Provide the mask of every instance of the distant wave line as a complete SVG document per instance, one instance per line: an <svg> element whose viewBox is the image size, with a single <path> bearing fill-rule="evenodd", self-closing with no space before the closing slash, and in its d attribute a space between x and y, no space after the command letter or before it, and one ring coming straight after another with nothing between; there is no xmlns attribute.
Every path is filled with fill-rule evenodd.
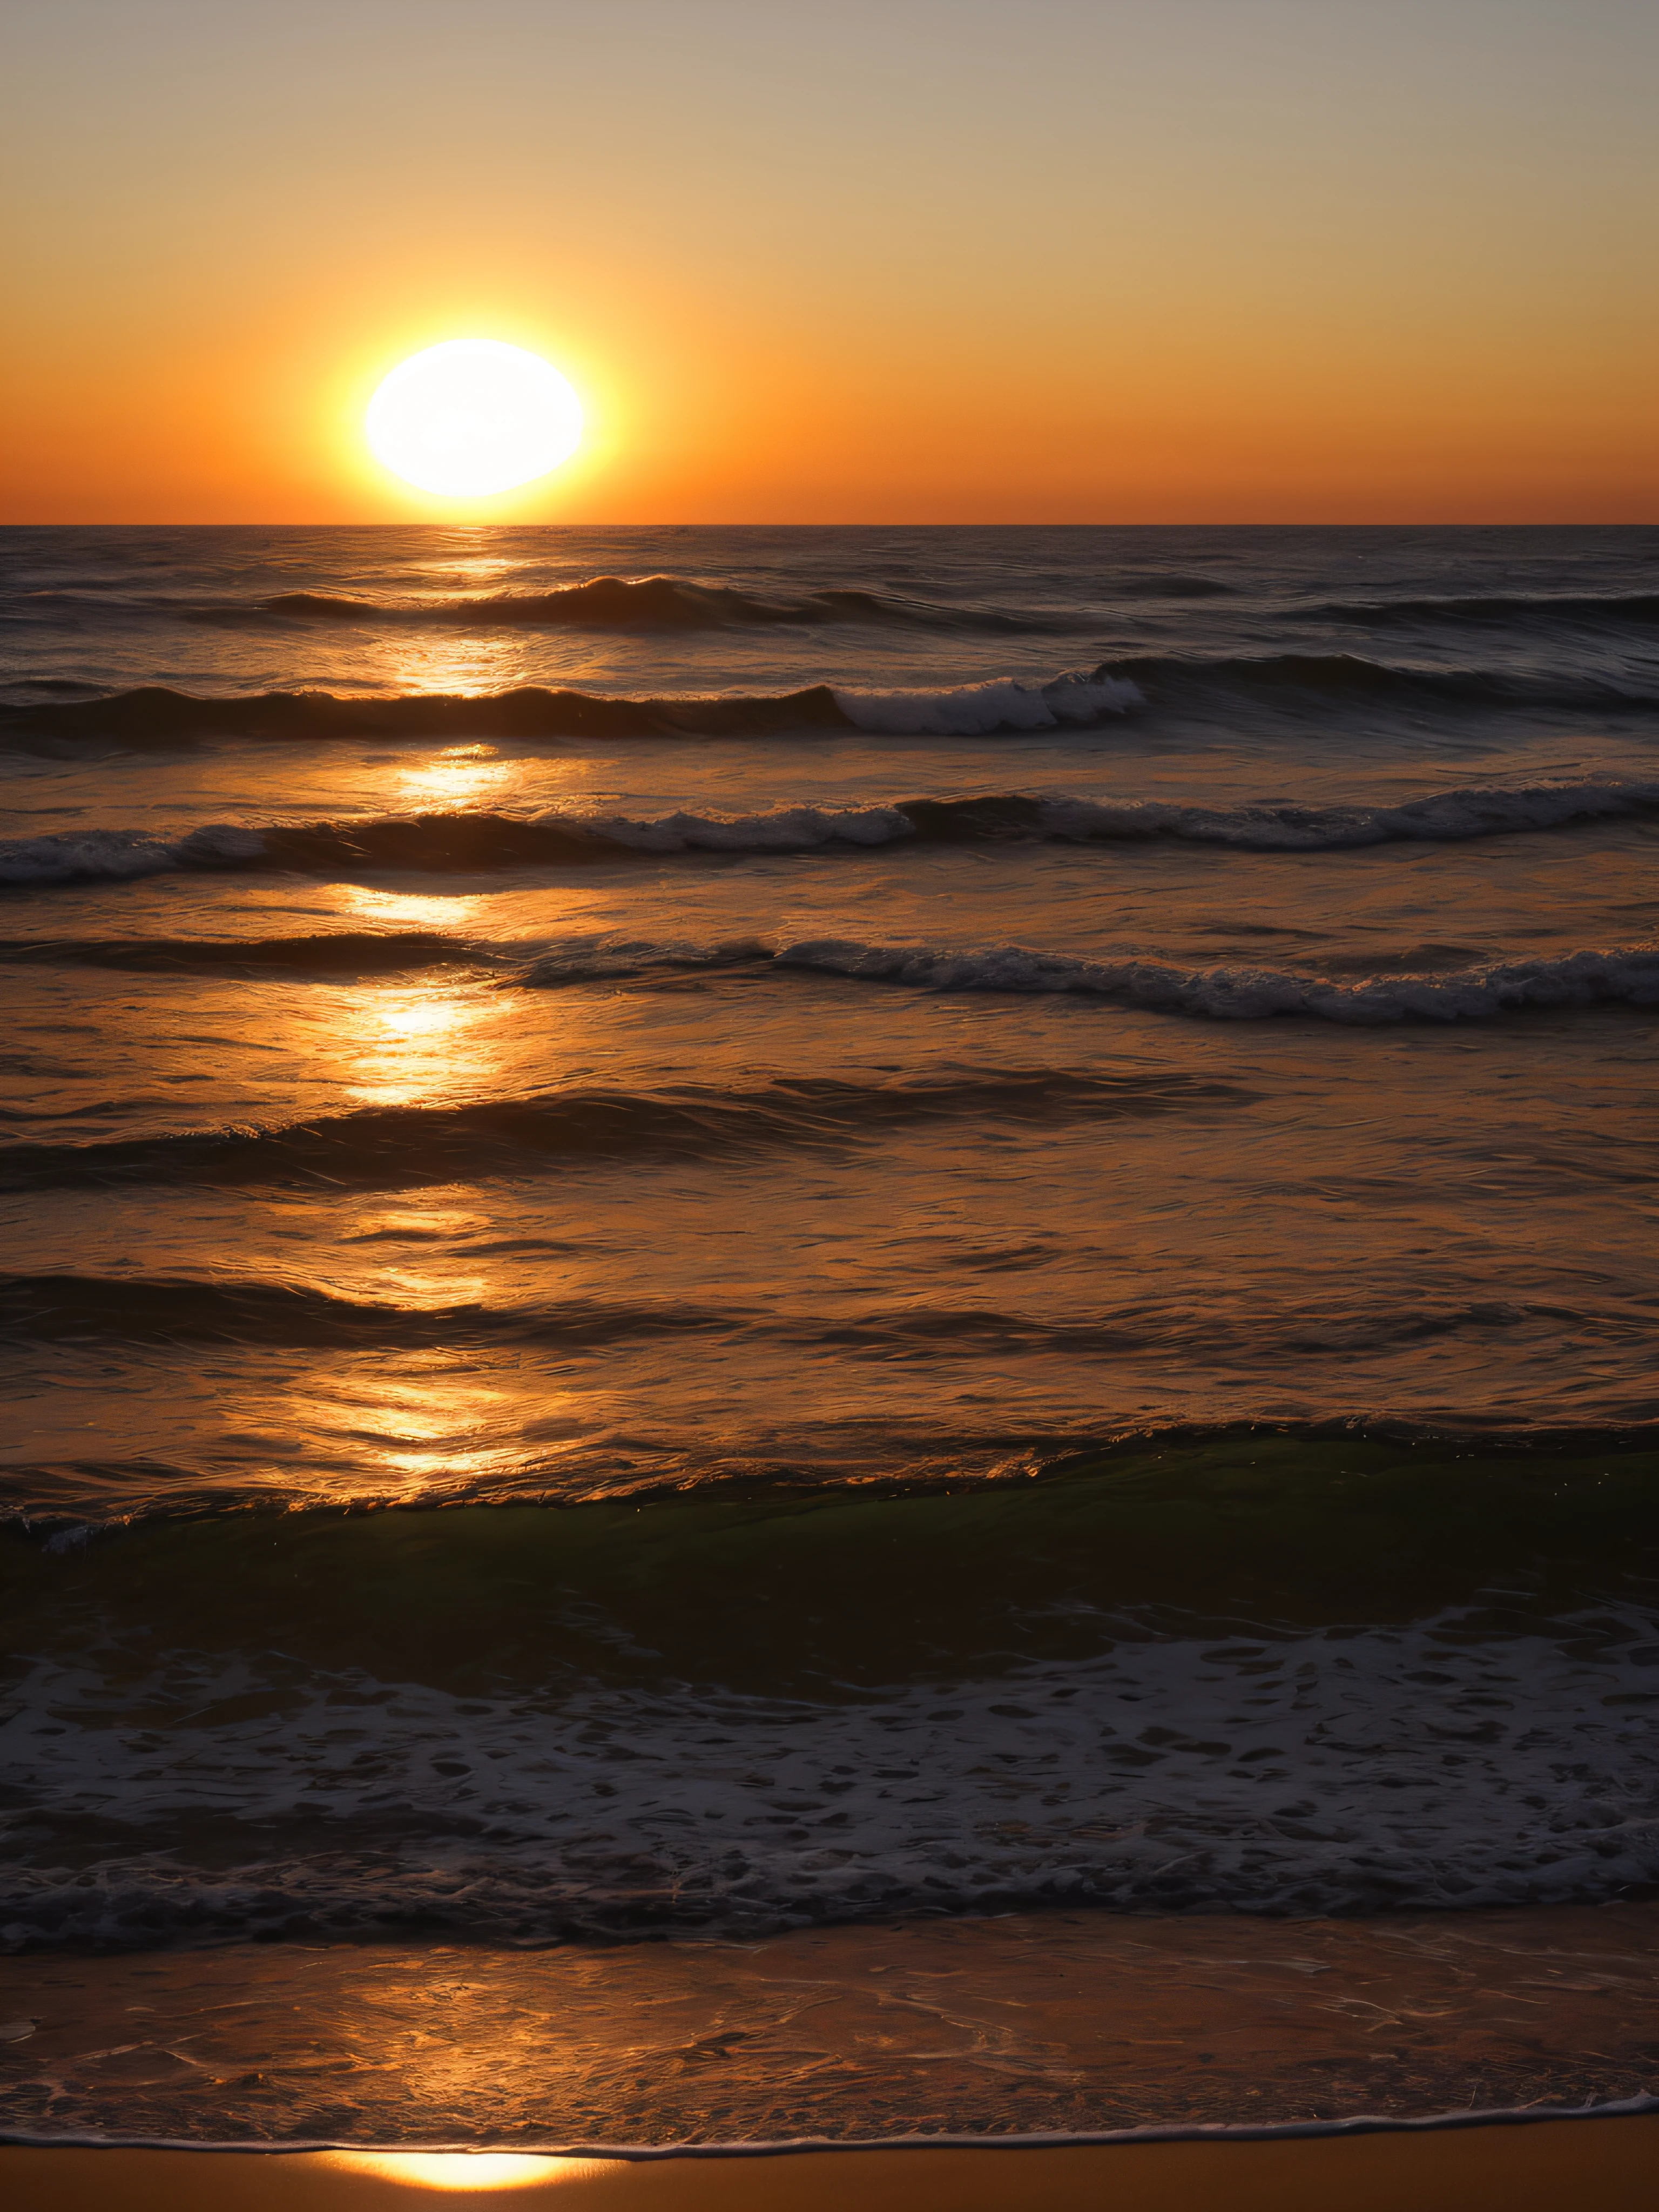
<svg viewBox="0 0 1659 2212"><path fill-rule="evenodd" d="M789 694L626 698L532 686L477 696L420 694L353 698L322 692L281 692L208 698L155 685L100 698L0 705L0 738L86 739L156 746L228 738L310 742L368 737L410 740L465 735L515 738L759 738L860 730L868 733L981 735L1091 726L1145 703L1137 686L1098 671L1032 684L1009 678L915 690L874 691L816 686Z"/></svg>
<svg viewBox="0 0 1659 2212"><path fill-rule="evenodd" d="M226 627L299 623L343 627L579 628L605 630L706 631L752 628L857 626L1002 634L1059 634L1097 627L1102 609L1116 604L1227 597L1233 587L1209 578L1176 573L1140 572L1103 580L1090 605L1017 608L927 600L868 587L825 587L768 593L762 590L656 574L631 580L608 574L544 590L392 599L307 589L208 602L149 596L122 599L82 588L36 591L12 602L24 615L89 604L101 614L119 613Z"/></svg>
<svg viewBox="0 0 1659 2212"><path fill-rule="evenodd" d="M1646 627L1659 622L1659 592L1567 594L1456 595L1328 601L1301 612L1346 622L1380 625L1430 623L1502 624L1560 619L1601 619Z"/></svg>
<svg viewBox="0 0 1659 2212"><path fill-rule="evenodd" d="M813 1079L779 1080L745 1090L686 1086L650 1092L580 1088L465 1105L363 1109L276 1127L235 1127L151 1137L64 1144L24 1142L0 1149L0 1188L23 1189L100 1186L133 1179L268 1186L311 1179L374 1188L549 1170L562 1164L653 1156L707 1159L781 1146L838 1147L862 1137L945 1121L993 1119L1047 1125L1158 1115L1247 1100L1255 1094L1232 1085L1170 1074L1129 1078L1041 1069L888 1084ZM737 948L764 963L763 947Z"/></svg>
<svg viewBox="0 0 1659 2212"><path fill-rule="evenodd" d="M835 1315L593 1298L407 1307L254 1276L152 1277L17 1273L0 1274L0 1339L61 1343L90 1337L269 1346L410 1346L487 1337L580 1347L670 1336L735 1334L865 1354L1109 1357L1158 1349L1201 1350L1206 1358L1284 1354L1342 1356L1477 1329L1511 1330L1537 1321L1623 1338L1653 1334L1655 1316L1613 1306L1595 1310L1558 1302L1443 1297L1365 1305L1349 1302L1221 1314L1187 1300L1144 1300L1053 1320L1022 1311L945 1304Z"/></svg>
<svg viewBox="0 0 1659 2212"><path fill-rule="evenodd" d="M0 742L90 742L152 748L228 739L315 744L366 738L405 742L465 737L617 740L631 738L776 738L834 732L893 736L990 736L1096 727L1130 710L1185 706L1211 715L1229 702L1338 710L1353 702L1492 712L1510 708L1649 714L1659 705L1659 674L1638 670L1594 676L1393 664L1349 653L1258 654L1145 654L1118 657L1039 683L1008 678L879 690L817 684L791 693L619 696L531 685L496 693L344 696L324 691L276 691L212 697L154 685L97 697L52 697L0 703Z"/></svg>
<svg viewBox="0 0 1659 2212"><path fill-rule="evenodd" d="M1297 1015L1350 1026L1380 1026L1407 1021L1453 1022L1528 1010L1576 1010L1613 1003L1659 1006L1659 945L1585 951L1427 974L1394 974L1340 982L1311 973L1225 964L1210 968L1183 968L1152 958L1097 961L1009 945L965 950L876 945L830 939L781 945L773 956L778 966L936 990L1085 995L1158 1011L1237 1021ZM524 979L528 982L560 980L541 963Z"/></svg>
<svg viewBox="0 0 1659 2212"><path fill-rule="evenodd" d="M1014 792L840 807L797 805L733 815L687 811L641 817L552 809L521 817L459 810L267 826L209 825L173 838L137 831L93 829L0 842L0 884L20 888L82 881L115 881L179 870L289 869L316 873L362 869L469 872L706 853L764 854L821 849L871 849L913 840L924 844L1042 841L1079 843L1166 840L1262 853L1339 851L1402 842L1449 842L1645 816L1659 810L1659 780L1591 776L1518 785L1455 788L1401 803L1194 805L1158 800L1044 798Z"/></svg>
<svg viewBox="0 0 1659 2212"><path fill-rule="evenodd" d="M1659 945L1594 948L1452 967L1423 963L1431 947L1405 954L1406 965L1379 964L1355 976L1322 973L1317 953L1303 968L1272 968L1231 961L1195 967L1140 955L1105 960L1014 945L964 947L878 944L835 937L798 940L757 936L713 940L631 939L614 933L577 936L535 951L507 943L483 945L434 933L325 933L267 939L15 939L0 941L0 964L82 965L151 972L292 971L337 976L395 973L438 966L470 967L489 975L496 988L567 988L685 973L746 973L757 980L801 973L937 991L1085 997L1166 1012L1229 1021L1299 1017L1365 1028L1414 1021L1452 1022L1534 1010L1580 1010L1608 1004L1659 1005ZM599 1148L626 1141L617 1131L601 1130ZM196 1139L165 1139L183 1158ZM488 1118L496 1109L459 1109Z"/></svg>
<svg viewBox="0 0 1659 2212"><path fill-rule="evenodd" d="M1099 579L1086 601L1036 608L931 600L863 586L777 592L659 574L635 578L605 575L541 590L387 599L318 590L296 590L217 600L94 592L86 586L24 592L10 603L21 617L85 605L99 613L234 628L283 625L681 631L850 626L999 635L1061 635L1096 629L1120 606L1237 596L1237 587L1200 574L1144 573ZM1269 598L1259 611L1266 618L1294 623L1321 620L1362 627L1462 625L1506 627L1563 621L1649 627L1659 623L1659 592L1639 592L1451 593L1329 599L1312 604Z"/></svg>

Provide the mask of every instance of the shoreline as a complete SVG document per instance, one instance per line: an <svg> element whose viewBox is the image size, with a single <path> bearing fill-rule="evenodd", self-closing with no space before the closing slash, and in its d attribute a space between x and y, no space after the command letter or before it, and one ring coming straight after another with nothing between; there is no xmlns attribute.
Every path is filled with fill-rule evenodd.
<svg viewBox="0 0 1659 2212"><path fill-rule="evenodd" d="M1224 2203L1230 2212L1325 2212L1339 2199L1349 2212L1395 2212L1409 2197L1416 2212L1463 2212L1500 2203L1507 2212L1645 2212L1659 2156L1659 2113L1638 2117L1399 2130L1304 2141L997 2148L892 2147L763 2154L548 2160L386 2154L0 2148L0 2179L16 2212L82 2212L114 2204L124 2212L216 2212L232 2185L239 2212L414 2212L415 2205L501 2206L505 2212L841 2212L856 2192L860 2212L1188 2212ZM234 2158L234 2180L212 2164Z"/></svg>
<svg viewBox="0 0 1659 2212"><path fill-rule="evenodd" d="M1066 1911L817 1928L747 1942L699 1938L528 1949L437 1942L269 1943L96 1956L34 1953L0 1962L0 2136L15 2147L106 2144L386 2153L393 2148L623 2159L836 2147L1089 2148L1437 2133L1576 2116L1639 2116L1659 2087L1659 1902L1334 1920Z"/></svg>
<svg viewBox="0 0 1659 2212"><path fill-rule="evenodd" d="M0 2130L0 2150L73 2151L387 2161L403 2158L644 2165L945 2151L1026 2152L1183 2145L1346 2141L1371 2136L1425 2136L1562 2124L1589 2120L1659 2119L1659 2088L1623 2099L1570 2106L1553 2105L1384 2117L1361 2113L1337 2119L1158 2126L1116 2130L1007 2133L979 2130L839 2138L823 2136L657 2143L516 2141L511 2152L495 2151L477 2142L415 2142L367 2144L361 2141L188 2140L86 2133L73 2136Z"/></svg>

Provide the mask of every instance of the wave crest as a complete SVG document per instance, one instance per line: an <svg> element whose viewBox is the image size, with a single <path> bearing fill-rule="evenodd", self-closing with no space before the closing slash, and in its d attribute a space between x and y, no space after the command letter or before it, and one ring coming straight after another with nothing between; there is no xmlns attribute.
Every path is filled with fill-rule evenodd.
<svg viewBox="0 0 1659 2212"><path fill-rule="evenodd" d="M81 1144L23 1143L0 1149L0 1189L71 1188L128 1178L266 1186L308 1176L370 1188L539 1170L570 1158L615 1159L651 1156L708 1159L778 1146L836 1147L884 1131L982 1117L1042 1124L1160 1115L1253 1096L1234 1085L1174 1074L1120 1077L1041 1068L890 1084L815 1079L778 1080L747 1090L688 1086L649 1092L576 1089L470 1105L365 1109L286 1126L228 1128ZM657 967L769 962L765 947L740 944L722 947L598 945L538 975L543 984L629 975Z"/></svg>
<svg viewBox="0 0 1659 2212"><path fill-rule="evenodd" d="M1443 973L1392 975L1341 983L1312 974L1231 965L1193 969L1146 958L1101 962L1009 945L969 950L873 945L845 939L821 939L782 945L774 956L779 966L948 991L988 991L1095 996L1158 1010L1237 1021L1293 1014L1361 1027L1411 1020L1456 1021L1530 1009L1577 1009L1611 1003L1659 1006L1659 946L1583 951Z"/></svg>
<svg viewBox="0 0 1659 2212"><path fill-rule="evenodd" d="M1189 696L1212 701L1217 694L1264 703L1293 704L1297 699L1340 705L1353 699L1474 710L1525 707L1590 711L1649 709L1659 702L1653 678L1644 674L1603 678L1541 675L1475 667L1446 669L1380 661L1356 653L1281 653L1256 655L1158 654L1126 657L1101 664L1094 678L1127 680L1145 689L1150 704Z"/></svg>
<svg viewBox="0 0 1659 2212"><path fill-rule="evenodd" d="M380 697L343 697L325 692L282 692L209 698L153 685L94 700L0 707L0 738L112 740L136 747L232 738L308 742L371 737L410 740L468 735L517 738L623 738L638 736L763 736L851 727L828 686L819 685L789 695L629 699L532 686L481 696L414 694Z"/></svg>
<svg viewBox="0 0 1659 2212"><path fill-rule="evenodd" d="M548 809L526 817L460 811L264 826L209 825L173 840L139 831L93 829L0 842L0 885L25 887L83 881L119 881L169 871L248 869L477 871L618 860L630 854L775 853L843 848L867 849L911 840L929 845L1045 839L1074 843L1164 839L1262 853L1339 851L1397 842L1457 842L1643 816L1659 810L1659 781L1594 777L1510 787L1469 787L1395 805L1204 806L1157 800L1045 798L1015 792L839 807L795 805L735 815L692 812L635 817Z"/></svg>
<svg viewBox="0 0 1659 2212"><path fill-rule="evenodd" d="M1090 726L1145 703L1138 685L1113 677L1065 678L1039 688L1003 678L945 690L855 691L837 689L834 697L852 726L872 734L970 736L1051 729L1064 726Z"/></svg>
<svg viewBox="0 0 1659 2212"><path fill-rule="evenodd" d="M374 737L407 740L474 736L516 738L769 737L832 730L915 734L1015 732L1097 720L1141 703L1133 683L1063 677L1047 685L1026 685L1010 680L898 693L863 694L819 685L790 694L624 698L531 686L478 696L428 694L352 698L319 692L279 692L212 698L152 686L99 699L0 706L0 738L118 741L127 745L159 745L231 738L306 742Z"/></svg>
<svg viewBox="0 0 1659 2212"><path fill-rule="evenodd" d="M552 628L682 632L750 629L851 626L997 635L1058 634L1094 629L1099 617L1094 607L1006 608L979 601L933 601L863 586L769 591L659 574L632 578L603 575L544 590L387 599L329 591L296 590L258 596L190 603L173 597L117 599L89 588L30 592L19 601L27 617L82 607L224 628L299 624L343 627ZM1101 580L1097 605L1230 596L1232 587L1212 578L1174 572L1139 571Z"/></svg>
<svg viewBox="0 0 1659 2212"><path fill-rule="evenodd" d="M504 593L414 603L377 602L304 592L279 594L258 602L191 611L195 620L237 622L261 615L295 620L358 625L395 623L458 627L547 627L697 631L732 629L851 625L1015 634L1050 631L1078 626L1062 615L1017 612L976 605L952 606L855 588L825 589L772 598L741 589L658 575L634 580L606 576L541 592Z"/></svg>

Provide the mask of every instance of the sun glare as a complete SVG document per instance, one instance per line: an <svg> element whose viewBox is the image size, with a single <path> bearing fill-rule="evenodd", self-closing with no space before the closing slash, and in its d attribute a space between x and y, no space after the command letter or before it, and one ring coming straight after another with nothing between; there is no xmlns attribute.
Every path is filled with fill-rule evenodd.
<svg viewBox="0 0 1659 2212"><path fill-rule="evenodd" d="M365 420L367 439L376 458L392 472L423 490L450 497L477 497L509 490L545 474L568 459L581 438L583 418L580 401L566 379L547 362L526 349L496 341L467 339L438 344L405 360L383 380L369 403Z"/></svg>
<svg viewBox="0 0 1659 2212"><path fill-rule="evenodd" d="M432 2154L337 2151L323 2154L323 2163L337 2170L370 2174L380 2179L401 2183L413 2190L447 2191L499 2191L580 2180L603 2174L611 2161L513 2154Z"/></svg>

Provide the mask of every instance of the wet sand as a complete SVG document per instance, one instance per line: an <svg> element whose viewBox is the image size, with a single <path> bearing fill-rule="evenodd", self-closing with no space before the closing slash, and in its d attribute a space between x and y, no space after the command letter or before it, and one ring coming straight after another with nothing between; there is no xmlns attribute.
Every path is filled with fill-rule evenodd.
<svg viewBox="0 0 1659 2212"><path fill-rule="evenodd" d="M146 2151L0 2150L0 2188L12 2212L214 2212L229 2203L246 2212L413 2212L417 2204L627 2212L832 2212L856 2203L861 2212L1327 2212L1336 2203L1351 2212L1647 2212L1659 2170L1659 2115L1277 2142L1202 2142L1026 2149L904 2149L642 2161L393 2158L325 2153L265 2156Z"/></svg>

